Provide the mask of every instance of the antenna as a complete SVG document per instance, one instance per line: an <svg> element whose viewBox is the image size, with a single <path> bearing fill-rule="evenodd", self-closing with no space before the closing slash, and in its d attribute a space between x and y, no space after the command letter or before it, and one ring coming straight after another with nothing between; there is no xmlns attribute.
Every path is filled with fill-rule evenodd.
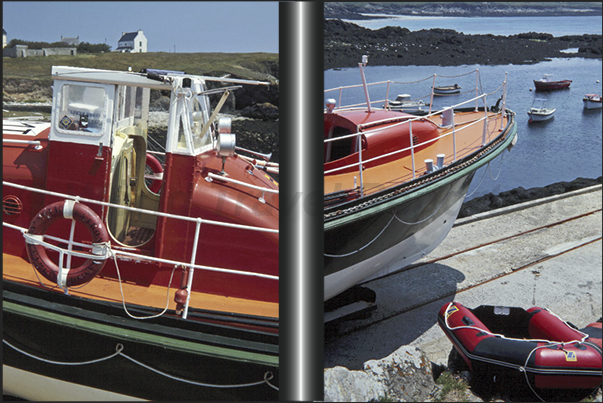
<svg viewBox="0 0 603 403"><path fill-rule="evenodd" d="M367 104L367 108L369 113L371 112L371 104L369 96L368 89L364 72L364 67L367 65L368 61L368 55L363 55L362 58L362 62L358 64L360 69L363 85L364 90Z"/></svg>

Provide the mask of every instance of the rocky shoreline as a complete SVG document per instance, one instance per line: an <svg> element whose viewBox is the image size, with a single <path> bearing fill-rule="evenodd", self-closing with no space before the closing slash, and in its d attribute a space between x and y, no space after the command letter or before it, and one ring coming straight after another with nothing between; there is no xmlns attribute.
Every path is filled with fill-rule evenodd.
<svg viewBox="0 0 603 403"><path fill-rule="evenodd" d="M325 18L340 18L352 20L357 20L381 18L404 15L421 16L473 17L548 16L564 16L601 15L601 3L583 3L579 5L567 3L534 3L522 5L515 3L479 2L452 2L448 3L436 2L409 3L395 2L388 3L384 2L371 3L361 2L334 2L325 4L324 11Z"/></svg>
<svg viewBox="0 0 603 403"><path fill-rule="evenodd" d="M437 365L430 361L425 352L415 346L402 346L385 358L370 360L364 363L362 370L353 370L340 366L324 369L324 402L360 401L443 402L523 402L538 401L537 397L524 380L522 375L510 376L506 379L497 379L470 372L459 355L452 349L448 366ZM567 402L576 401L587 401L602 402L602 393L600 387L593 391L577 390L553 390L547 391L539 390L539 397L549 401Z"/></svg>
<svg viewBox="0 0 603 403"><path fill-rule="evenodd" d="M337 19L325 19L324 24L324 69L351 67L356 66L362 55L368 55L370 65L434 65L451 66L476 64L483 65L518 64L533 64L553 58L562 57L602 58L602 35L576 35L556 37L550 34L529 32L511 36L481 35L468 35L449 29L436 29L413 31L399 27L385 27L378 30L369 29ZM578 53L565 53L561 51L572 48L578 48Z"/></svg>
<svg viewBox="0 0 603 403"><path fill-rule="evenodd" d="M602 184L602 176L595 179L583 178L580 177L570 182L562 181L542 187L538 187L527 189L520 187L494 195L493 192L466 202L462 206L458 218L463 218L484 212L538 199L570 192L588 187Z"/></svg>

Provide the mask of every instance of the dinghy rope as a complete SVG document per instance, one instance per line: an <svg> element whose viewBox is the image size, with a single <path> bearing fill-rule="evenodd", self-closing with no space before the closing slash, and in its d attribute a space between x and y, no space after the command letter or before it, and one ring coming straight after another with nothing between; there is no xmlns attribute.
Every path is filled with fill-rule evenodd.
<svg viewBox="0 0 603 403"><path fill-rule="evenodd" d="M71 366L92 364L108 360L117 356L121 356L140 366L165 377L178 381L198 386L214 388L238 388L256 386L266 383L270 387L276 390L280 389L276 386L269 382L274 378L274 374L270 371L266 371L263 375L263 380L254 382L238 384L222 384L224 385L198 382L174 376L166 373L141 362L129 356L123 352L124 348L123 344L119 343L116 344L115 352L105 357L88 361L74 362L55 361L36 356L21 349L13 345L3 338L3 343L15 350L31 358L50 364Z"/></svg>
<svg viewBox="0 0 603 403"><path fill-rule="evenodd" d="M529 341L548 343L542 346L537 346L530 351L523 366L519 366L518 370L524 374L524 377L529 388L540 401L545 402L545 400L535 391L530 382L528 376L528 362L533 353L539 349L544 348L549 348L552 346L561 346L562 350L565 345L575 344L579 345L585 342L589 335L571 326L564 320L557 315L546 308L542 308L565 324L565 325L582 334L582 338L579 340L575 340L563 342L559 342L543 339L523 339L507 337L505 335L497 333L493 333L488 330L468 325L451 328L448 322L448 315L444 314L444 321L446 328L452 331L462 329L470 329L496 337L508 340ZM588 344L600 352L601 354L601 349L595 345L590 343ZM455 302L450 302L445 311L446 313ZM598 385L592 392L596 391L599 387Z"/></svg>

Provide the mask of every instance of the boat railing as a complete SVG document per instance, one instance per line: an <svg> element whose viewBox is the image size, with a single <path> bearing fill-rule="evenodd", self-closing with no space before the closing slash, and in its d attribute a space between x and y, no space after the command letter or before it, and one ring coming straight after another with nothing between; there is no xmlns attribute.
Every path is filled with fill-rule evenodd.
<svg viewBox="0 0 603 403"><path fill-rule="evenodd" d="M324 91L325 94L336 91L339 93L337 105L340 105L336 108L337 110L350 109L366 106L366 102L357 103L353 104L346 104L346 106L342 106L342 102L343 90L347 90L357 88L364 88L363 84L355 84L357 85L342 86L330 89ZM382 82L367 83L367 87L377 86L387 84L389 89L390 81L380 81ZM371 101L370 104L379 104L385 101L383 100L378 100L374 101ZM386 90L386 95L388 92Z"/></svg>
<svg viewBox="0 0 603 403"><path fill-rule="evenodd" d="M502 85L490 94L483 93L472 98L435 112L431 112L424 116L411 117L405 116L381 120L358 126L357 132L335 138L325 139L325 143L356 137L358 145L362 144L361 137L382 130L389 130L393 127L405 125L409 125L410 146L405 148L372 158L367 160L363 160L362 147L358 147L358 161L353 163L331 169L324 172L325 175L331 174L354 167L358 167L360 183L360 197L363 197L363 164L390 157L394 155L410 151L412 166L412 180L416 179L416 172L415 149L437 141L448 136L452 136L452 145L453 163L457 162L457 135L472 126L483 122L483 133L481 147L485 146L487 142L487 132L489 121L499 115L501 119L500 132L503 128L503 119L506 113L506 75ZM450 127L451 129L440 136L417 144L413 144L412 126L413 122L422 121L439 115L447 115L451 120L446 126L438 125L440 127ZM475 102L475 111L478 112L478 104L481 100L485 115L470 122L463 122L462 127L454 122L454 110L468 104ZM495 94L502 89L502 107L496 111L494 117L488 114L487 96ZM379 126L375 129L362 131L373 126ZM386 127L382 125L392 123Z"/></svg>
<svg viewBox="0 0 603 403"><path fill-rule="evenodd" d="M36 150L40 150L43 148L40 141L38 140L28 140L8 139L3 139L3 143L10 144L17 144L32 145L36 146L33 148Z"/></svg>
<svg viewBox="0 0 603 403"><path fill-rule="evenodd" d="M27 228L23 228L3 221L3 226L20 231L26 239L43 245L59 252L59 267L62 267L63 257L66 254L69 260L72 255L92 259L106 259L112 256L121 256L127 259L135 258L136 260L154 262L186 267L190 269L188 279L187 289L192 290L194 270L201 270L264 278L279 281L279 276L239 270L200 265L195 262L200 235L201 224L210 225L267 233L279 233L278 229L250 226L205 219L198 217L190 217L138 208L132 207L50 191L13 183L4 180L2 185L32 192L62 198L76 202L82 202L120 209L173 219L196 223L191 259L189 262L171 260L135 253L105 245L103 250L94 252L94 248L103 248L102 246L78 243L73 240L73 230L69 240L44 235L40 237L30 235ZM66 244L68 249L64 249L43 241L42 237L44 237ZM192 293L189 292L183 308L182 318L187 319L190 297ZM73 246L91 249L93 254L72 251Z"/></svg>
<svg viewBox="0 0 603 403"><path fill-rule="evenodd" d="M253 185L240 181L220 175L209 172L206 180L210 181L214 180L214 179L236 184L253 189L258 190L262 192L262 196L257 199L262 203L266 203L264 197L266 192L269 193L277 194L280 192L277 190Z"/></svg>
<svg viewBox="0 0 603 403"><path fill-rule="evenodd" d="M383 108L388 109L390 100L389 95L394 85L400 86L402 85L417 84L428 80L432 80L429 93L412 99L414 101L430 98L429 107L429 113L432 112L433 101L436 94L436 78L456 78L465 76L475 74L475 87L461 93L461 94L475 93L476 98L480 93L480 75L479 68L468 72L455 75L441 75L435 74L418 80L405 82L390 80L368 83L366 83L367 92L370 87L385 86L385 99L370 100L368 96L368 91L366 97L368 101L343 105L342 100L344 90L351 90L357 88L364 88L364 84L358 84L346 86L342 86L325 90L325 94L337 92L338 101L335 110L343 110L352 109L360 107L371 107L383 104ZM441 97L450 96L446 94L437 94ZM476 110L478 106L476 99ZM452 94L456 96L460 94Z"/></svg>

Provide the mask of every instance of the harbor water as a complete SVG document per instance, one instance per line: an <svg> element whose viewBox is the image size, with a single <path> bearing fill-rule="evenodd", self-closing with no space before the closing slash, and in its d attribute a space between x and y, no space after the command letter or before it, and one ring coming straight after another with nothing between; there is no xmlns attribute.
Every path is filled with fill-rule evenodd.
<svg viewBox="0 0 603 403"><path fill-rule="evenodd" d="M585 110L582 99L586 93L602 93L602 63L600 59L568 58L553 59L534 64L518 65L411 66L372 66L370 57L365 72L367 82L391 81L409 83L393 87L387 97L392 100L400 93L410 94L412 99L429 103L432 79L419 81L437 74L435 86L459 83L463 92L475 89L476 83L485 94L495 91L501 85L506 73L508 86L507 107L516 113L518 136L517 145L509 152L505 151L501 156L477 171L467 195L466 201L490 193L496 194L519 187L525 188L540 187L563 181L571 181L579 177L596 179L602 175L602 110ZM340 69L331 69L324 72L324 89L362 83L358 66ZM527 112L536 98L545 98L547 107L556 108L554 116L550 121L529 123ZM533 80L541 79L544 74L552 74L551 80L569 79L573 81L569 89L545 92L535 91ZM437 109L453 105L474 96L474 92L456 96L434 97L433 107ZM365 98L362 89L349 94L354 99L342 99L342 103L363 102ZM378 93L369 92L371 100L384 99L385 95L383 85ZM556 36L565 30L563 26L548 29ZM475 74L463 75L479 68L479 83ZM486 103L492 107L497 100L494 96ZM568 17L567 21L580 20L587 17ZM597 16L599 34L601 31L601 19ZM517 21L514 17L497 17ZM524 28L519 31L527 32L534 29ZM469 19L480 25L479 19ZM537 17L543 21L551 17ZM578 51L569 48L568 52Z"/></svg>
<svg viewBox="0 0 603 403"><path fill-rule="evenodd" d="M386 26L393 26L404 27L412 31L435 28L450 29L469 35L475 34L512 35L529 32L549 33L555 36L591 34L602 34L601 16L527 16L505 17L456 17L434 16L417 16L402 15L398 16L387 16L387 18L380 18L361 20L344 20L363 27L376 30Z"/></svg>

